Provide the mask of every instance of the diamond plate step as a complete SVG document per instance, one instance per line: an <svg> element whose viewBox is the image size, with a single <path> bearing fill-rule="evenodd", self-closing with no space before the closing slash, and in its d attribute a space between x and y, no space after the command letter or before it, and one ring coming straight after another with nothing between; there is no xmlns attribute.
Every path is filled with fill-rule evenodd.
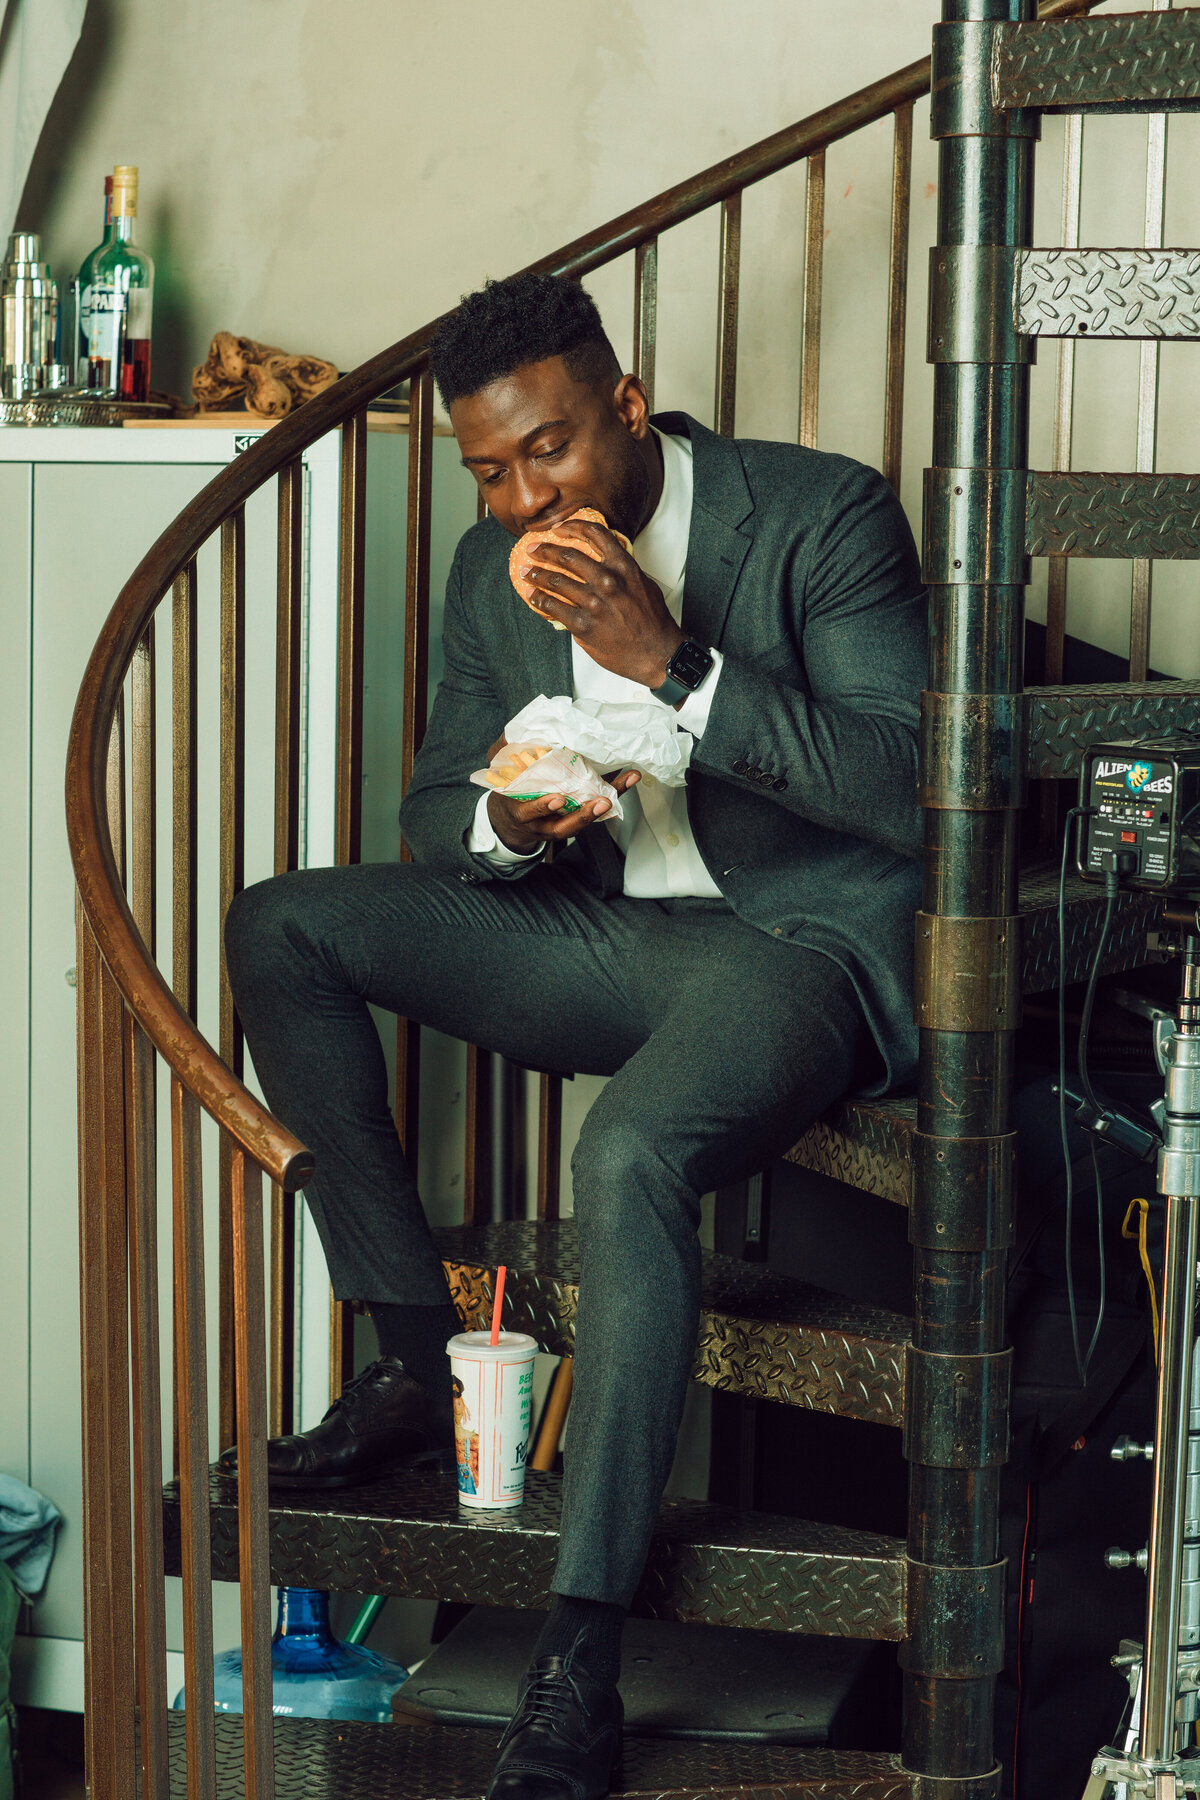
<svg viewBox="0 0 1200 1800"><path fill-rule="evenodd" d="M897 1426L902 1418L904 1350L911 1327L901 1314L853 1303L825 1290L771 1273L765 1267L710 1253L703 1258L702 1316L693 1379L721 1391L739 1393ZM506 1325L531 1332L548 1352L572 1353L578 1277L578 1251L574 1221L549 1224L519 1221L479 1228L461 1227L435 1231L458 1312L482 1325L491 1315L493 1272L500 1262L507 1264Z"/></svg>
<svg viewBox="0 0 1200 1800"><path fill-rule="evenodd" d="M1167 111L1200 109L1200 16L1191 8L1161 13L1148 12L1048 21L999 24L994 41L992 80L994 103L1002 108L1035 107L1049 111Z"/></svg>
<svg viewBox="0 0 1200 1800"><path fill-rule="evenodd" d="M465 1727L445 1728L285 1718L274 1719L275 1800L482 1800L495 1762L499 1732ZM628 1736L622 1772L610 1791L629 1800L910 1800L916 1779L900 1768L898 1757L880 1753L712 1743L702 1744ZM203 1800L244 1800L242 1722L238 1715L216 1716L216 1793ZM171 1800L187 1800L183 1712L168 1714Z"/></svg>
<svg viewBox="0 0 1200 1800"><path fill-rule="evenodd" d="M1026 488L1026 552L1035 556L1063 555L1112 559L1194 559L1200 557L1200 475L1029 471Z"/></svg>
<svg viewBox="0 0 1200 1800"><path fill-rule="evenodd" d="M1049 861L1028 867L1021 873L1019 905L1022 923L1022 987L1026 996L1059 986L1058 909L1059 863ZM1087 978L1106 909L1103 888L1070 875L1066 884L1065 982L1069 984ZM1145 936L1160 920L1162 901L1153 895L1130 891L1119 894L1110 936L1101 969L1104 974L1138 966L1150 960Z"/></svg>
<svg viewBox="0 0 1200 1800"><path fill-rule="evenodd" d="M916 1097L899 1097L877 1100L849 1097L837 1104L809 1129L788 1154L786 1160L903 1206L909 1202L911 1137L916 1125Z"/></svg>
<svg viewBox="0 0 1200 1800"><path fill-rule="evenodd" d="M561 1478L530 1471L525 1502L511 1512L476 1512L460 1507L453 1475L418 1471L334 1494L278 1497L270 1506L271 1580L286 1585L531 1608L547 1607L559 1536ZM869 1639L899 1640L904 1630L903 1542L876 1534L770 1515L744 1514L695 1500L665 1501L634 1610L653 1619ZM237 1581L239 1568L236 1483L212 1476L212 1571L215 1579ZM180 1574L180 1510L174 1486L163 1500L166 1572Z"/></svg>
<svg viewBox="0 0 1200 1800"><path fill-rule="evenodd" d="M1030 248L1017 253L1014 295L1014 319L1017 331L1043 337L1200 340L1200 249L1093 248Z"/></svg>
<svg viewBox="0 0 1200 1800"><path fill-rule="evenodd" d="M1024 696L1028 771L1032 777L1077 778L1080 772L1082 752L1093 744L1134 737L1155 736L1178 730L1200 731L1200 683L1193 681L1159 681L1140 684L1100 684L1093 686L1059 686L1027 689Z"/></svg>

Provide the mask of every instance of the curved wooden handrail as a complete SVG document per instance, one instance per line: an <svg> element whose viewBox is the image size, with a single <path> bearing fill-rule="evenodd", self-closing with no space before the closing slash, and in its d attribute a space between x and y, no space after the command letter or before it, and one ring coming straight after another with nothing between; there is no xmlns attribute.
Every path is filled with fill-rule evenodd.
<svg viewBox="0 0 1200 1800"><path fill-rule="evenodd" d="M123 999L162 1057L205 1109L273 1180L292 1191L312 1172L313 1157L234 1076L178 1003L145 946L124 895L107 826L106 776L109 739L121 688L139 640L173 582L225 519L319 438L349 420L384 392L421 368L442 315L364 363L277 424L208 484L160 536L119 593L88 662L73 713L66 769L66 809L70 849L83 911ZM581 277L746 187L826 147L929 92L931 61L927 56L733 155L528 266L532 272ZM1042 0L1040 18L1063 17L1092 10L1103 0Z"/></svg>

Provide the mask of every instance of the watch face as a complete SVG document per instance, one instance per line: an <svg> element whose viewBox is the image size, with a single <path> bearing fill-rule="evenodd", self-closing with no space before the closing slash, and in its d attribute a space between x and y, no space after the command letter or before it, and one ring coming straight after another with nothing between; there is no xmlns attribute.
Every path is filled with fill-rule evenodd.
<svg viewBox="0 0 1200 1800"><path fill-rule="evenodd" d="M698 687L712 666L713 660L711 651L692 640L687 640L675 653L667 665L668 674L683 685L692 690Z"/></svg>

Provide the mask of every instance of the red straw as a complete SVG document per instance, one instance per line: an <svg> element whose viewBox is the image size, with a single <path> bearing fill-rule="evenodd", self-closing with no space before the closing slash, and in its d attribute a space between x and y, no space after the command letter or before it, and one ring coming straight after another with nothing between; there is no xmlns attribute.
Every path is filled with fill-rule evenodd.
<svg viewBox="0 0 1200 1800"><path fill-rule="evenodd" d="M501 1326L501 1316L506 1280L506 1265L499 1265L496 1279L490 1338L490 1344L494 1346L498 1345Z"/></svg>

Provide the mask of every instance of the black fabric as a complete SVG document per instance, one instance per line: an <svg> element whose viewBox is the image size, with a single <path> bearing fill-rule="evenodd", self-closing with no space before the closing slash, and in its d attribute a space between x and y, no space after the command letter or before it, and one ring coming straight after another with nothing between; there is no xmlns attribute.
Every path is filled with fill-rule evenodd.
<svg viewBox="0 0 1200 1800"><path fill-rule="evenodd" d="M451 1302L439 1300L430 1304L411 1305L380 1302L370 1303L370 1316L376 1330L380 1353L397 1357L411 1376L434 1397L450 1402L450 1368L445 1345L463 1326Z"/></svg>
<svg viewBox="0 0 1200 1800"><path fill-rule="evenodd" d="M1005 1772L1004 1794L1016 1800L1055 1800L1083 1792L1092 1756L1114 1737L1127 1696L1127 1683L1109 1662L1123 1637L1142 1638L1146 1579L1135 1570L1111 1571L1103 1561L1110 1545L1137 1550L1147 1541L1151 1472L1147 1461L1113 1462L1110 1447L1123 1434L1145 1443L1152 1437L1156 1378L1148 1327L1148 1292L1135 1245L1120 1235L1129 1200L1145 1196L1155 1206L1154 1172L1105 1146L1100 1149L1107 1279L1105 1322L1082 1388L1076 1375L1065 1279L1065 1185L1056 1100L1048 1077L1025 1087L1015 1101L1021 1180L1017 1241L1010 1277L1008 1326L1015 1353L1011 1451L1001 1487L1001 1554L1008 1558L1006 1660L996 1695L996 1743ZM1085 1350L1092 1335L1099 1295L1095 1179L1089 1140L1072 1126L1068 1136L1075 1184L1073 1252L1080 1336ZM1128 1077L1109 1080L1109 1091L1135 1102L1146 1097Z"/></svg>
<svg viewBox="0 0 1200 1800"><path fill-rule="evenodd" d="M879 1046L883 1073L873 1092L915 1076L917 1037L912 1011L913 914L921 893L921 823L916 781L918 702L926 677L928 612L915 546L904 513L884 477L849 458L776 442L723 439L680 412L655 419L662 430L691 439L694 487L681 623L691 638L721 650L724 661L704 733L697 739L687 779L688 811L700 856L734 912L762 932L828 955L849 975ZM513 715L537 696L571 692L571 641L515 599L506 568L513 539L489 516L461 538L447 584L443 634L445 670L399 818L414 858L470 883L521 884L528 865L499 871L466 847L479 792L466 781ZM621 857L604 827L585 832L562 855L602 896L621 892Z"/></svg>
<svg viewBox="0 0 1200 1800"><path fill-rule="evenodd" d="M572 1657L596 1682L616 1685L620 1672L620 1649L626 1609L618 1605L556 1594L532 1653L531 1665L548 1656Z"/></svg>
<svg viewBox="0 0 1200 1800"><path fill-rule="evenodd" d="M445 1274L389 1111L387 1073L371 1003L529 1066L611 1075L582 1124L571 1165L581 1270L572 1407L567 1437L556 1590L627 1605L637 1586L669 1469L695 1353L700 1311L700 1196L769 1162L878 1062L853 984L832 959L757 930L717 899L603 900L557 861L517 882L470 886L451 873L410 863L304 870L247 888L231 906L225 931L231 983L257 1075L272 1109L317 1156L317 1175L305 1189L339 1297L428 1308L435 1323L448 1299Z"/></svg>

